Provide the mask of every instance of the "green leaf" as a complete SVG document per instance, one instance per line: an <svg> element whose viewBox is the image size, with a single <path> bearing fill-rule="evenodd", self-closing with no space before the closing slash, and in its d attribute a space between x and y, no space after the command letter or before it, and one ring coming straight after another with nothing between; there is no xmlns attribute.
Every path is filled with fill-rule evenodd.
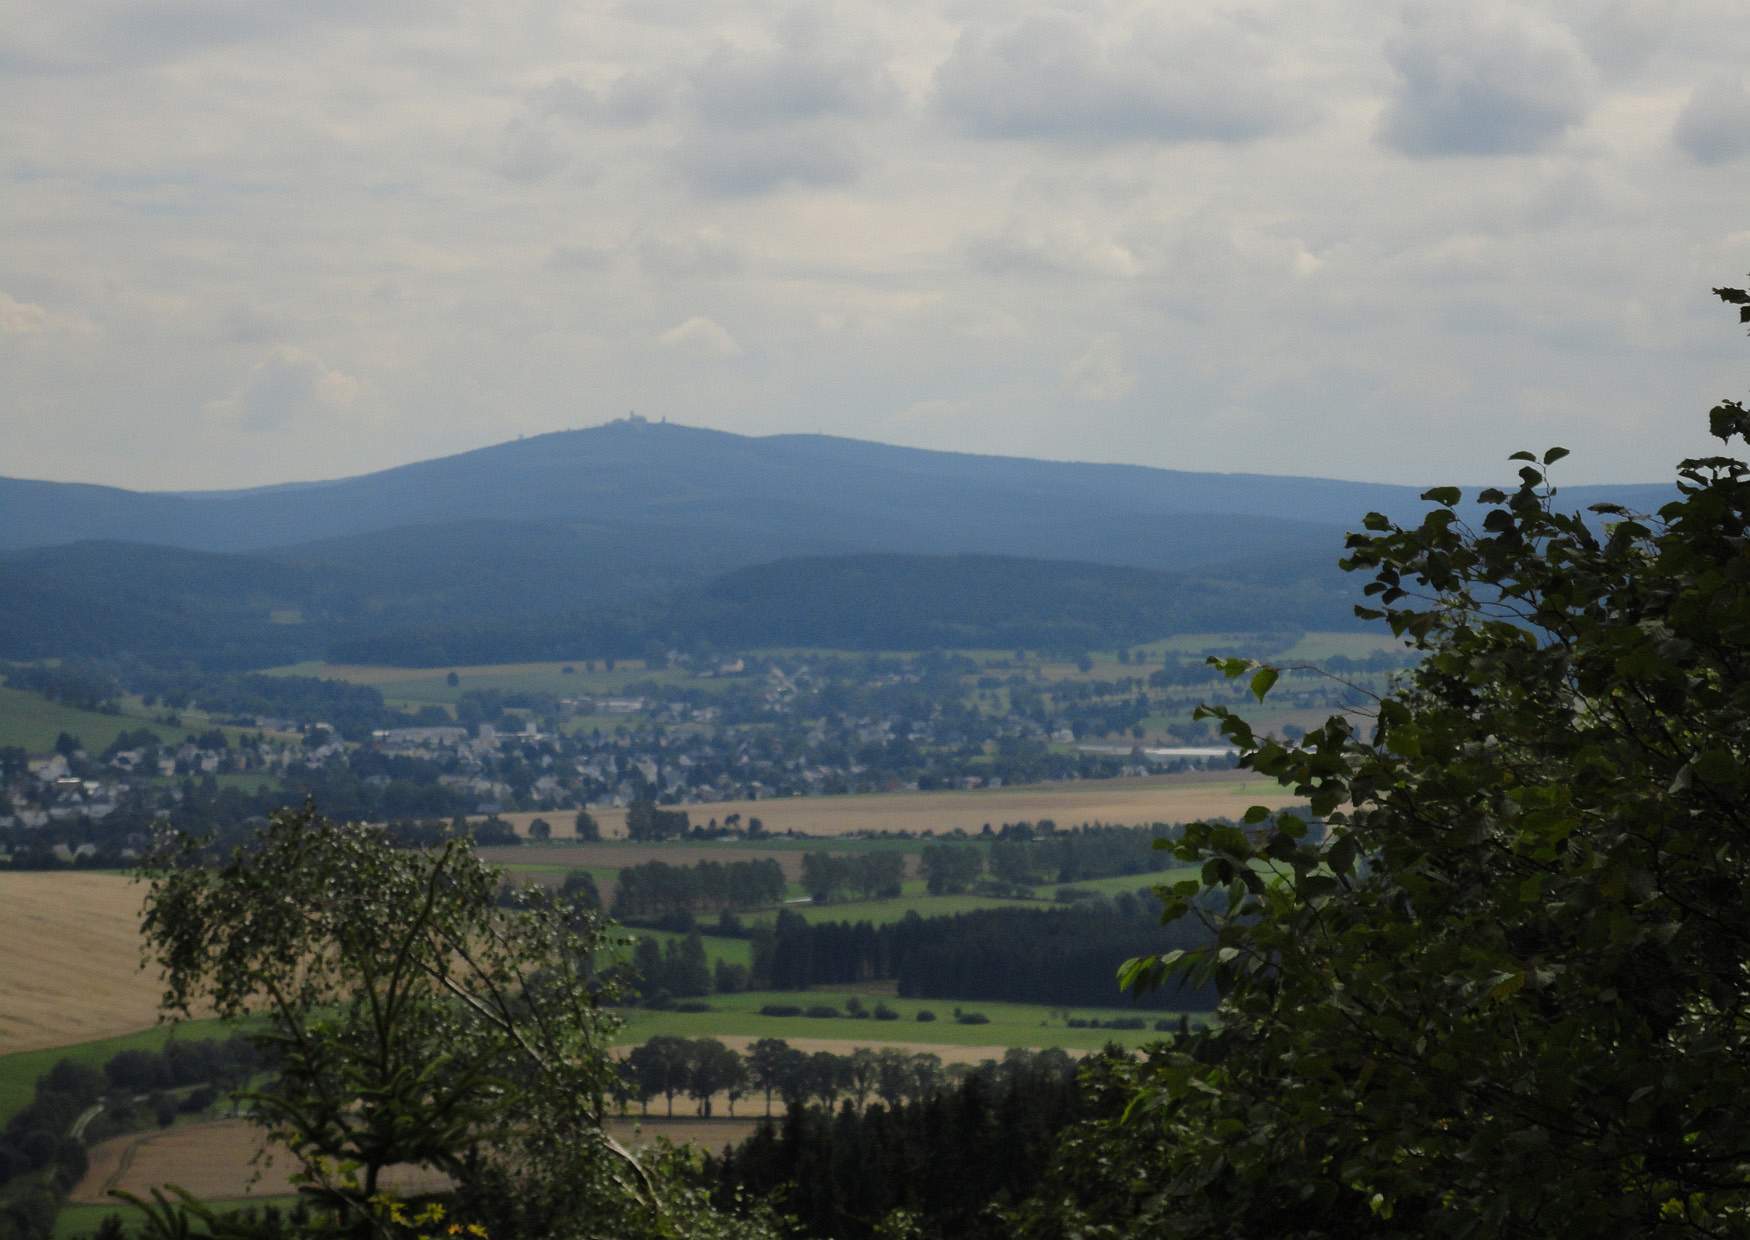
<svg viewBox="0 0 1750 1240"><path fill-rule="evenodd" d="M1422 500L1434 502L1449 508L1454 506L1462 500L1462 493L1460 488L1453 486L1440 486L1425 491L1419 496Z"/></svg>
<svg viewBox="0 0 1750 1240"><path fill-rule="evenodd" d="M1542 464L1548 466L1571 454L1568 449L1560 447L1552 447L1543 454Z"/></svg>
<svg viewBox="0 0 1750 1240"><path fill-rule="evenodd" d="M1259 668L1250 680L1250 690L1261 703L1279 678L1280 672L1276 668L1265 666Z"/></svg>

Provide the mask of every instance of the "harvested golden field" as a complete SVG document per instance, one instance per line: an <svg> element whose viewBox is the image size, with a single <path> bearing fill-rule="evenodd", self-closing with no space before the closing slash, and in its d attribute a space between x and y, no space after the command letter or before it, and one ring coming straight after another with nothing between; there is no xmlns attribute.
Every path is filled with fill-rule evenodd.
<svg viewBox="0 0 1750 1240"><path fill-rule="evenodd" d="M0 872L0 924L6 945L0 961L0 1054L61 1046L140 1030L155 1023L161 989L156 972L140 968L139 916L145 888L120 875L80 873Z"/></svg>
<svg viewBox="0 0 1750 1240"><path fill-rule="evenodd" d="M696 825L740 813L743 820L759 816L768 832L793 832L828 837L864 831L979 831L985 824L1052 819L1062 827L1094 821L1122 825L1188 821L1208 817L1238 817L1249 805L1289 806L1300 800L1271 780L1235 770L1122 779L1077 781L994 789L795 798L698 804L683 807ZM567 811L502 815L521 833L534 818L545 818L557 839L572 838L574 813ZM625 837L625 809L591 809L606 838Z"/></svg>
<svg viewBox="0 0 1750 1240"><path fill-rule="evenodd" d="M676 1144L691 1143L714 1154L720 1152L724 1146L737 1144L753 1135L764 1112L758 1110L751 1119L746 1116L744 1099L744 1115L731 1118L723 1114L709 1119L677 1116L671 1120L653 1112L647 1119L634 1115L627 1118L610 1120L606 1126L611 1134L629 1148L640 1149L653 1144L657 1138L664 1138Z"/></svg>
<svg viewBox="0 0 1750 1240"><path fill-rule="evenodd" d="M247 1120L229 1119L115 1137L91 1148L89 1170L69 1196L72 1204L113 1204L108 1194L114 1188L146 1196L152 1188L174 1183L205 1199L230 1201L246 1197L283 1197L296 1191L289 1178L298 1164L282 1151L269 1164L252 1161L263 1146L263 1133ZM633 1149L648 1146L660 1137L679 1144L690 1142L714 1152L748 1138L757 1126L759 1113L733 1118L723 1115L709 1119L678 1115L671 1120L656 1112L645 1118L635 1114L608 1122L608 1131ZM402 1167L387 1170L383 1187L404 1195L448 1186L443 1175L426 1169Z"/></svg>
<svg viewBox="0 0 1750 1240"><path fill-rule="evenodd" d="M108 1191L120 1189L144 1195L152 1188L174 1183L203 1198L230 1199L245 1196L283 1196L295 1191L288 1178L298 1164L282 1151L268 1164L256 1165L253 1161L265 1142L262 1131L246 1119L228 1119L112 1138L91 1148L89 1169L69 1197L75 1203L109 1204ZM446 1186L448 1178L428 1170L407 1167L387 1169L383 1186L401 1194Z"/></svg>

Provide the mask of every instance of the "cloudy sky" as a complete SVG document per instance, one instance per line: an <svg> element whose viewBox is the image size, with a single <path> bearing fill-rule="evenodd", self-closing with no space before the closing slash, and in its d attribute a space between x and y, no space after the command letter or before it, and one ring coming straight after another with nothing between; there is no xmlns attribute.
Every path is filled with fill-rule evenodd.
<svg viewBox="0 0 1750 1240"><path fill-rule="evenodd" d="M1748 386L1750 343L1706 290L1750 272L1750 6L1739 0L1280 0L1032 5L1006 0L815 0L796 6L704 0L0 0L0 474L159 488L219 487L337 476L637 412L744 433L820 432L955 450L1399 481L1496 481L1514 448L1571 447L1570 481L1662 479L1678 456L1712 451L1704 410Z"/></svg>

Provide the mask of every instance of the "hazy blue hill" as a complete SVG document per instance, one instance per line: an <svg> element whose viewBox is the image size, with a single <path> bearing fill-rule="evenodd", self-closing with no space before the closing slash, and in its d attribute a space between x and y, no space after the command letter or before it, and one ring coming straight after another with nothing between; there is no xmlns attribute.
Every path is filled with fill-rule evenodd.
<svg viewBox="0 0 1750 1240"><path fill-rule="evenodd" d="M417 526L477 522L581 522L680 547L705 538L724 568L787 556L844 551L931 553L971 552L1105 561L1168 569L1225 558L1261 543L1286 543L1317 553L1370 508L1409 518L1420 508L1416 489L1316 479L1214 474L937 452L820 436L749 437L675 425L621 421L586 430L553 433L347 479L231 492L147 494L100 487L0 479L0 549L120 538L206 550L250 551L295 546ZM1670 493L1665 488L1607 488L1613 498L1651 505ZM1587 488L1568 493L1574 503L1589 502Z"/></svg>

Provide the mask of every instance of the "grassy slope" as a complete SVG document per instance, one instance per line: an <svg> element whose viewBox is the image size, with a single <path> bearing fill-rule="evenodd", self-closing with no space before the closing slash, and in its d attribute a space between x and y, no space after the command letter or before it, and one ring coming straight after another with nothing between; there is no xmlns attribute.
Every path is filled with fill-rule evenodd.
<svg viewBox="0 0 1750 1240"><path fill-rule="evenodd" d="M150 725L150 721L123 715L109 715L80 710L51 702L36 694L0 686L0 746L19 746L34 754L50 753L59 733L65 731L79 738L89 752L96 753L107 747L120 732ZM162 735L169 731L157 725Z"/></svg>

